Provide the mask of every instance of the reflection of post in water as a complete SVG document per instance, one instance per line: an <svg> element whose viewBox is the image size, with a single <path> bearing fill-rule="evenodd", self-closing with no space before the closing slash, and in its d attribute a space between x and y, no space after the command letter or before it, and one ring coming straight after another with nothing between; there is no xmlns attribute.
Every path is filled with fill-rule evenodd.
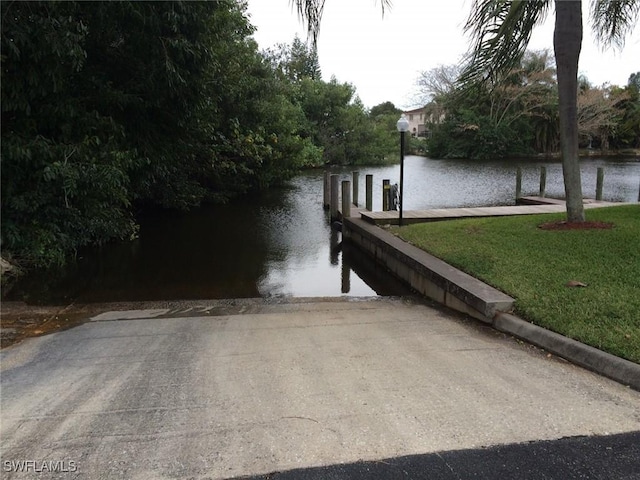
<svg viewBox="0 0 640 480"><path fill-rule="evenodd" d="M339 255L341 248L341 243L338 239L338 232L335 228L331 228L330 239L330 265L338 265L339 261Z"/></svg>
<svg viewBox="0 0 640 480"><path fill-rule="evenodd" d="M410 289L397 280L385 269L381 267L367 254L355 246L347 242L342 246L342 263L343 269L347 269L362 280L379 295L393 295L402 296L411 294Z"/></svg>
<svg viewBox="0 0 640 480"><path fill-rule="evenodd" d="M350 293L350 279L351 269L348 264L348 263L344 261L344 254L343 257L341 267L341 293L346 294Z"/></svg>

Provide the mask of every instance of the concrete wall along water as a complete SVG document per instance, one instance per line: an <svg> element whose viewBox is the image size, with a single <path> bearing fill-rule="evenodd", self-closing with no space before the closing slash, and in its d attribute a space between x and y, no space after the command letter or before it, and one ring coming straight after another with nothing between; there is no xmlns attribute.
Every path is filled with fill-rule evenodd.
<svg viewBox="0 0 640 480"><path fill-rule="evenodd" d="M385 267L394 275L420 293L446 306L491 324L496 313L510 311L514 303L514 299L438 259L418 248L408 244L390 233L359 218L343 218L343 237L358 246L374 258L377 262Z"/></svg>

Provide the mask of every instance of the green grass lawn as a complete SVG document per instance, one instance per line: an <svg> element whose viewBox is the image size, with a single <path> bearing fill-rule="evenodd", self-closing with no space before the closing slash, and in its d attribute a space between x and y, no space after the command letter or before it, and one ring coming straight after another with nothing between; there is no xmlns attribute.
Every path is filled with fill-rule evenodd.
<svg viewBox="0 0 640 480"><path fill-rule="evenodd" d="M557 231L539 229L540 224L565 218L562 214L454 220L413 225L392 230L400 237L444 260L450 264L498 288L516 299L516 314L536 324L640 364L640 205L629 205L586 210L587 220L611 222L615 225L612 229ZM565 285L573 279L589 285L584 288L570 288Z"/></svg>

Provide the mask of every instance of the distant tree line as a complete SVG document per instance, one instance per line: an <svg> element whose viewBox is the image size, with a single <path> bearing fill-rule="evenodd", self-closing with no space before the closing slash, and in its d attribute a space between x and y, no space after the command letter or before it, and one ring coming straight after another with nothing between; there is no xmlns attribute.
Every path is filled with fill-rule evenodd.
<svg viewBox="0 0 640 480"><path fill-rule="evenodd" d="M321 80L316 51L297 39L267 52L259 52L243 1L221 0L214 2L2 2L1 62L2 156L2 255L27 267L62 264L77 248L137 236L136 216L149 207L188 209L206 202L220 202L281 183L303 167L331 164L383 162L394 147L393 127L388 117L367 113L351 85Z"/></svg>
<svg viewBox="0 0 640 480"><path fill-rule="evenodd" d="M525 156L533 154L550 154L558 152L560 144L557 79L551 54L546 51L526 53L518 66L507 73L489 80L464 83L458 82L463 68L455 65L438 67L422 73L417 82L425 102L430 136L427 145L429 155L438 158L492 158ZM578 84L578 129L581 147L607 150L612 149L622 150L640 148L640 72L631 75L625 87L604 85L599 87L591 85L586 77L580 77Z"/></svg>

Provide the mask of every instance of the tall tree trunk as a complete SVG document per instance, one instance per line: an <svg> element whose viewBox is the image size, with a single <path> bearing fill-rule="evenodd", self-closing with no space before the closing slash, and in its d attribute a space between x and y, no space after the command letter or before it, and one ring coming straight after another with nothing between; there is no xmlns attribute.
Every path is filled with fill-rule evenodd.
<svg viewBox="0 0 640 480"><path fill-rule="evenodd" d="M585 222L582 193L580 168L578 153L577 95L578 64L581 48L583 30L581 0L555 0L556 12L554 39L554 48L556 60L559 97L560 132L563 172L566 199L567 217L568 222Z"/></svg>

